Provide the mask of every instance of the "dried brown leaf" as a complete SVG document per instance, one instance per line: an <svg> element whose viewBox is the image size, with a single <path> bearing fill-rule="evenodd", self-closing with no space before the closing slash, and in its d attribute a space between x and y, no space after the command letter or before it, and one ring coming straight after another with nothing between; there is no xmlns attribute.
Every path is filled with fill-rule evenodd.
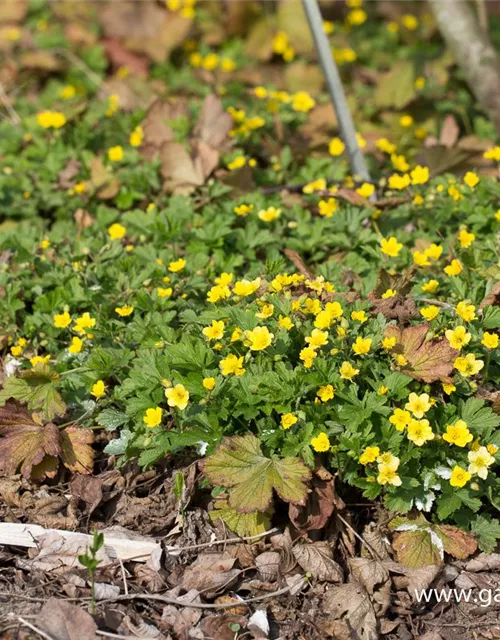
<svg viewBox="0 0 500 640"><path fill-rule="evenodd" d="M36 619L35 625L48 634L55 640L97 640L96 631L97 627L92 617L84 610L63 600L59 600L55 598L50 598L43 606Z"/></svg>
<svg viewBox="0 0 500 640"><path fill-rule="evenodd" d="M339 564L334 561L332 555L332 551L329 544L325 542L316 542L314 543L296 545L293 549L294 556L298 563L304 571L311 573L314 578L321 581L334 582L343 582L343 572Z"/></svg>
<svg viewBox="0 0 500 640"><path fill-rule="evenodd" d="M402 354L408 363L401 367L401 371L417 380L429 383L437 381L449 382L453 367L453 363L459 352L452 348L445 338L430 339L426 338L431 326L427 323L423 323L402 329L399 325L389 326L385 332L385 337L396 337L396 344L390 353L395 354Z"/></svg>
<svg viewBox="0 0 500 640"><path fill-rule="evenodd" d="M289 515L292 522L299 532L304 532L322 529L326 526L335 509L342 510L345 506L343 502L335 493L334 478L331 474L322 467L321 467L314 472L311 484L311 492L308 496L306 505L302 506L293 504L289 504Z"/></svg>
<svg viewBox="0 0 500 640"><path fill-rule="evenodd" d="M225 553L203 553L199 555L194 563L185 569L182 579L181 586L188 591L194 589L199 592L204 591L207 598L215 597L218 592L233 585L240 573L238 569L233 568L236 559Z"/></svg>
<svg viewBox="0 0 500 640"><path fill-rule="evenodd" d="M63 463L70 471L76 472L82 474L88 474L92 473L94 456L94 451L90 445L94 440L94 436L91 430L74 426L69 426L61 431L61 452L60 456Z"/></svg>
<svg viewBox="0 0 500 640"><path fill-rule="evenodd" d="M322 605L323 615L329 617L320 619L317 624L320 629L328 630L336 640L351 640L355 637L359 640L378 640L379 636L377 620L373 606L367 593L363 586L357 582L353 582L332 588L325 594Z"/></svg>

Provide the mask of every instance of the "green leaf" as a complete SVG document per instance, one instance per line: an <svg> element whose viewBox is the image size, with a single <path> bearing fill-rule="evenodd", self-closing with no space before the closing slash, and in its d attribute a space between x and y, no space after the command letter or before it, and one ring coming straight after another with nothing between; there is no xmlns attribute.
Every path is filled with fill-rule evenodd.
<svg viewBox="0 0 500 640"><path fill-rule="evenodd" d="M59 375L55 372L50 370L46 365L39 365L31 370L26 371L19 377L10 377L6 379L3 390L0 391L0 406L3 406L9 398L13 398L23 403L27 404L30 410L41 412L43 418L48 421L53 420L55 416L61 416L65 414L66 410L66 405L63 401L57 389L59 379Z"/></svg>
<svg viewBox="0 0 500 640"><path fill-rule="evenodd" d="M480 515L472 522L471 529L472 533L477 537L480 549L488 553L492 553L495 549L497 544L497 540L500 539L500 522L496 519Z"/></svg>
<svg viewBox="0 0 500 640"><path fill-rule="evenodd" d="M438 536L434 533L430 527L423 527L418 524L413 524L409 520L407 524L400 524L394 537L392 545L396 553L398 561L402 564L408 567L417 569L430 565L439 565L443 563L444 551L442 542Z"/></svg>
<svg viewBox="0 0 500 640"><path fill-rule="evenodd" d="M99 425L103 427L107 430L112 431L125 424L128 420L128 416L124 413L113 408L104 409L98 416L96 420Z"/></svg>
<svg viewBox="0 0 500 640"><path fill-rule="evenodd" d="M460 497L457 493L453 492L453 493L444 494L438 498L436 503L437 507L437 515L440 520L446 520L453 513L462 506L462 501Z"/></svg>
<svg viewBox="0 0 500 640"><path fill-rule="evenodd" d="M481 434L500 425L500 417L495 414L490 407L485 406L485 402L477 398L469 398L464 404L462 401L460 411L462 419L465 421L470 429Z"/></svg>
<svg viewBox="0 0 500 640"><path fill-rule="evenodd" d="M224 522L231 531L240 536L251 536L261 534L270 528L270 511L263 512L255 511L251 513L241 513L228 505L228 502L221 497L216 503L214 510L209 513L211 520L215 523L219 518Z"/></svg>
<svg viewBox="0 0 500 640"><path fill-rule="evenodd" d="M271 502L273 490L285 501L297 504L305 504L308 488L305 483L311 476L309 469L297 458L287 458L280 460L267 458L263 455L258 438L252 435L228 438L204 464L204 471L213 483L230 489L228 505L240 512L265 511Z"/></svg>
<svg viewBox="0 0 500 640"><path fill-rule="evenodd" d="M374 96L375 104L379 107L393 107L400 109L404 107L414 99L416 92L414 82L414 65L412 61L407 60L398 62L385 74L378 80L377 87Z"/></svg>
<svg viewBox="0 0 500 640"><path fill-rule="evenodd" d="M488 305L484 308L483 313L481 324L484 329L496 329L500 328L500 307Z"/></svg>

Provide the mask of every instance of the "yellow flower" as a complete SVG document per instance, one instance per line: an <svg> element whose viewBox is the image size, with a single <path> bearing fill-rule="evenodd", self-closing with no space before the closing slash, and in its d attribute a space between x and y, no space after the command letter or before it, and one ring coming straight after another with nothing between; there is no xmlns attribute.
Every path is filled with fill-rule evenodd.
<svg viewBox="0 0 500 640"><path fill-rule="evenodd" d="M245 216L252 212L254 208L254 204L241 204L234 207L234 212L239 216Z"/></svg>
<svg viewBox="0 0 500 640"><path fill-rule="evenodd" d="M484 366L484 362L481 360L476 360L475 354L467 354L466 356L457 358L454 362L454 367L465 377L469 377L477 374Z"/></svg>
<svg viewBox="0 0 500 640"><path fill-rule="evenodd" d="M376 141L375 145L379 150L383 152L391 155L395 153L396 149L396 145L392 143L386 138L380 138Z"/></svg>
<svg viewBox="0 0 500 640"><path fill-rule="evenodd" d="M249 344L249 348L253 351L260 351L266 349L272 342L274 334L270 333L267 327L258 326L251 330L247 330L245 333L245 337Z"/></svg>
<svg viewBox="0 0 500 640"><path fill-rule="evenodd" d="M493 455L494 455L498 452L499 448L496 445L492 444L488 444L487 447L488 452Z"/></svg>
<svg viewBox="0 0 500 640"><path fill-rule="evenodd" d="M320 200L318 204L318 211L319 215L326 217L332 217L336 210L337 210L338 204L337 200L334 198L330 198L327 200Z"/></svg>
<svg viewBox="0 0 500 640"><path fill-rule="evenodd" d="M396 237L393 236L388 239L382 238L380 242L381 248L382 253L391 257L397 257L399 253L403 247L403 245L397 241Z"/></svg>
<svg viewBox="0 0 500 640"><path fill-rule="evenodd" d="M421 290L424 292L429 293L433 293L437 290L439 286L439 281L433 279L421 285Z"/></svg>
<svg viewBox="0 0 500 640"><path fill-rule="evenodd" d="M219 63L219 58L217 54L213 53L210 53L202 58L201 65L205 70L210 71L216 69Z"/></svg>
<svg viewBox="0 0 500 640"><path fill-rule="evenodd" d="M467 332L466 328L463 326L457 326L454 330L450 329L445 331L445 336L449 343L452 348L459 350L470 342L471 338L471 334Z"/></svg>
<svg viewBox="0 0 500 640"><path fill-rule="evenodd" d="M294 414L290 413L286 413L281 416L281 425L285 430L290 428L299 421L298 420L298 419Z"/></svg>
<svg viewBox="0 0 500 640"><path fill-rule="evenodd" d="M70 99L74 97L76 93L76 88L72 85L66 85L59 93L60 97L63 99Z"/></svg>
<svg viewBox="0 0 500 640"><path fill-rule="evenodd" d="M211 391L215 388L216 382L215 378L213 377L207 377L203 379L202 383L203 387L209 391Z"/></svg>
<svg viewBox="0 0 500 640"><path fill-rule="evenodd" d="M124 156L124 152L122 146L118 145L108 149L108 159L112 162L117 162L122 160Z"/></svg>
<svg viewBox="0 0 500 640"><path fill-rule="evenodd" d="M159 407L154 408L148 408L143 419L146 426L150 428L153 428L161 424L163 410Z"/></svg>
<svg viewBox="0 0 500 640"><path fill-rule="evenodd" d="M417 206L420 206L424 204L424 199L420 194L416 194L413 199L413 204Z"/></svg>
<svg viewBox="0 0 500 640"><path fill-rule="evenodd" d="M291 319L289 317L280 315L278 320L278 324L279 328L282 328L286 330L290 330L295 326Z"/></svg>
<svg viewBox="0 0 500 640"><path fill-rule="evenodd" d="M222 286L220 285L215 285L208 291L207 296L207 301L214 303L218 302L220 300L225 299L230 297L231 293L227 285Z"/></svg>
<svg viewBox="0 0 500 640"><path fill-rule="evenodd" d="M309 112L315 106L316 102L307 92L303 91L299 91L293 95L292 102L292 108L294 111L305 112Z"/></svg>
<svg viewBox="0 0 500 640"><path fill-rule="evenodd" d="M406 114L404 115L403 115L399 118L399 122L400 126L404 128L408 128L412 126L414 122L413 116Z"/></svg>
<svg viewBox="0 0 500 640"><path fill-rule="evenodd" d="M468 456L469 463L468 472L472 475L477 475L483 480L487 478L488 473L488 469L495 461L494 457L490 453L486 447L482 446L474 451L469 451Z"/></svg>
<svg viewBox="0 0 500 640"><path fill-rule="evenodd" d="M64 328L68 327L71 323L72 320L70 314L66 311L62 312L64 313L54 315L54 327L59 328Z"/></svg>
<svg viewBox="0 0 500 640"><path fill-rule="evenodd" d="M134 307L129 305L123 305L125 306L115 308L115 312L121 317L126 317L132 314L134 310Z"/></svg>
<svg viewBox="0 0 500 640"><path fill-rule="evenodd" d="M429 171L428 167L424 167L420 165L418 165L410 172L410 176L412 185L416 185L425 184L429 181Z"/></svg>
<svg viewBox="0 0 500 640"><path fill-rule="evenodd" d="M452 471L450 479L450 485L454 487L461 488L465 486L472 476L469 472L456 464Z"/></svg>
<svg viewBox="0 0 500 640"><path fill-rule="evenodd" d="M10 350L12 356L17 357L21 356L23 352L23 348L19 345L15 345L11 347Z"/></svg>
<svg viewBox="0 0 500 640"><path fill-rule="evenodd" d="M170 297L172 295L173 289L170 287L166 288L158 287L157 290L158 297L163 299L164 298Z"/></svg>
<svg viewBox="0 0 500 640"><path fill-rule="evenodd" d="M316 349L327 344L328 340L328 332L319 330L320 329L314 329L311 333L311 335L305 338L306 343L308 343L311 348Z"/></svg>
<svg viewBox="0 0 500 640"><path fill-rule="evenodd" d="M391 162L396 170L403 173L407 171L410 167L404 155L399 155L395 154L391 154Z"/></svg>
<svg viewBox="0 0 500 640"><path fill-rule="evenodd" d="M496 146L487 150L483 153L483 157L488 160L493 160L499 162L500 162L500 146Z"/></svg>
<svg viewBox="0 0 500 640"><path fill-rule="evenodd" d="M230 58L222 58L220 63L220 67L223 72L229 72L233 71L236 67L235 61Z"/></svg>
<svg viewBox="0 0 500 640"><path fill-rule="evenodd" d="M451 263L443 269L447 276L455 276L459 275L462 271L463 269L462 265L459 260L455 259L453 259Z"/></svg>
<svg viewBox="0 0 500 640"><path fill-rule="evenodd" d="M359 373L359 369L354 368L348 361L344 361L341 366L339 372L342 379L350 380L354 377Z"/></svg>
<svg viewBox="0 0 500 640"><path fill-rule="evenodd" d="M442 246L432 243L426 250L425 248L424 254L428 257L433 260L437 260L441 257L443 250Z"/></svg>
<svg viewBox="0 0 500 640"><path fill-rule="evenodd" d="M362 24L367 20L367 16L366 12L362 9L355 9L347 13L346 20L350 25L354 26L358 26Z"/></svg>
<svg viewBox="0 0 500 640"><path fill-rule="evenodd" d="M429 322L436 318L440 312L440 308L434 305L430 305L426 307L423 307L420 311L421 315Z"/></svg>
<svg viewBox="0 0 500 640"><path fill-rule="evenodd" d="M457 390L456 389L455 385L452 383L442 383L442 387L444 392L445 393L448 395L452 395L450 394Z"/></svg>
<svg viewBox="0 0 500 640"><path fill-rule="evenodd" d="M246 158L243 156L239 156L227 164L227 168L231 171L234 171L239 169L243 167L246 163Z"/></svg>
<svg viewBox="0 0 500 640"><path fill-rule="evenodd" d="M244 356L239 357L233 354L230 354L224 359L220 361L219 366L221 370L222 375L226 376L232 374L239 376L243 375L246 371L243 367Z"/></svg>
<svg viewBox="0 0 500 640"><path fill-rule="evenodd" d="M327 184L325 178L321 178L316 180L305 185L302 190L304 194L311 194L317 191L322 191L327 188Z"/></svg>
<svg viewBox="0 0 500 640"><path fill-rule="evenodd" d="M407 365L408 364L407 360L403 354L398 354L395 356L395 360L398 365L399 366L403 367Z"/></svg>
<svg viewBox="0 0 500 640"><path fill-rule="evenodd" d="M176 407L180 410L184 410L188 403L190 395L189 393L182 384L178 384L172 387L165 389L165 396L170 407Z"/></svg>
<svg viewBox="0 0 500 640"><path fill-rule="evenodd" d="M306 347L301 350L299 354L299 358L303 361L306 368L311 368L314 360L317 356L316 350L312 347Z"/></svg>
<svg viewBox="0 0 500 640"><path fill-rule="evenodd" d="M327 385L321 386L317 392L317 397L324 403L334 398L335 391L334 390L333 385L329 384Z"/></svg>
<svg viewBox="0 0 500 640"><path fill-rule="evenodd" d="M419 25L419 22L415 15L409 14L405 14L402 18L401 22L406 29L410 31L413 31L417 29Z"/></svg>
<svg viewBox="0 0 500 640"><path fill-rule="evenodd" d="M326 433L322 432L319 435L311 439L310 443L315 452L325 452L329 450L330 446L330 442L328 437Z"/></svg>
<svg viewBox="0 0 500 640"><path fill-rule="evenodd" d="M475 306L471 304L468 304L468 301L462 301L457 304L455 311L465 322L469 322L476 319L475 310Z"/></svg>
<svg viewBox="0 0 500 640"><path fill-rule="evenodd" d="M258 212L259 219L263 221L268 223L273 221L278 218L281 214L281 209L272 206L265 209L263 209Z"/></svg>
<svg viewBox="0 0 500 640"><path fill-rule="evenodd" d="M170 262L168 266L168 270L173 273L176 273L181 271L185 268L186 264L186 260L182 258L179 258L178 260Z"/></svg>
<svg viewBox="0 0 500 640"><path fill-rule="evenodd" d="M99 380L92 386L91 391L91 395L98 399L105 395L106 387L106 386L103 381L104 380Z"/></svg>
<svg viewBox="0 0 500 640"><path fill-rule="evenodd" d="M499 342L499 338L498 334L493 334L488 332L484 332L483 337L481 343L484 346L488 349L494 349L498 347Z"/></svg>
<svg viewBox="0 0 500 640"><path fill-rule="evenodd" d="M48 363L50 359L50 355L42 356L37 356L39 355L32 357L30 360L31 366L35 367L39 364L44 364Z"/></svg>
<svg viewBox="0 0 500 640"><path fill-rule="evenodd" d="M345 145L341 139L336 137L330 141L329 146L329 154L335 157L339 156L343 154L345 150Z"/></svg>
<svg viewBox="0 0 500 640"><path fill-rule="evenodd" d="M367 199L373 194L375 190L375 186L373 184L365 182L360 187L356 189L356 193L357 193L362 197L366 199Z"/></svg>
<svg viewBox="0 0 500 640"><path fill-rule="evenodd" d="M257 318L265 319L271 317L273 317L272 316L274 312L274 306L275 305L267 303L269 304L264 304L261 308L260 312L258 312L255 314Z"/></svg>
<svg viewBox="0 0 500 640"><path fill-rule="evenodd" d="M463 194L460 191L456 186L452 184L448 189L447 191L450 196L453 200L458 201L464 198Z"/></svg>
<svg viewBox="0 0 500 640"><path fill-rule="evenodd" d="M246 297L253 294L258 290L261 283L261 278L257 278L252 281L245 280L237 281L234 286L233 293L240 297Z"/></svg>
<svg viewBox="0 0 500 640"><path fill-rule="evenodd" d="M396 296L397 295L397 291L389 288L381 295L382 299L388 299Z"/></svg>
<svg viewBox="0 0 500 640"><path fill-rule="evenodd" d="M219 340L223 338L225 325L224 321L219 321L213 320L210 326L206 327L202 330L203 335L210 341L213 340Z"/></svg>
<svg viewBox="0 0 500 640"><path fill-rule="evenodd" d="M466 229L462 229L459 233L458 237L461 247L465 249L470 247L476 238L475 234L473 233L469 233Z"/></svg>
<svg viewBox="0 0 500 640"><path fill-rule="evenodd" d="M40 126L44 128L53 128L58 129L62 127L66 124L66 117L61 112L49 111L44 111L37 114L37 121Z"/></svg>
<svg viewBox="0 0 500 640"><path fill-rule="evenodd" d="M451 444L453 444L459 447L464 447L473 440L473 436L469 430L466 423L459 418L454 425L447 425L445 434L443 436L443 440Z"/></svg>
<svg viewBox="0 0 500 640"><path fill-rule="evenodd" d="M428 266L431 264L428 258L429 258L426 252L421 252L417 250L416 249L413 253L413 261L417 266L422 267Z"/></svg>
<svg viewBox="0 0 500 640"><path fill-rule="evenodd" d="M402 190L409 186L411 181L409 174L406 173L402 175L397 174L393 174L389 177L388 181L388 185L389 189L396 190Z"/></svg>
<svg viewBox="0 0 500 640"><path fill-rule="evenodd" d="M395 346L396 342L396 337L392 336L394 337L386 337L382 340L382 344L383 348L387 350L390 350Z"/></svg>
<svg viewBox="0 0 500 640"><path fill-rule="evenodd" d="M351 314L351 319L357 321L358 321L362 324L368 320L368 319L364 310L361 310L357 311L352 311Z"/></svg>
<svg viewBox="0 0 500 640"><path fill-rule="evenodd" d="M83 341L80 337L74 336L70 345L68 348L68 352L72 354L76 354L81 352L83 347Z"/></svg>
<svg viewBox="0 0 500 640"><path fill-rule="evenodd" d="M404 431L405 427L407 427L412 419L409 411L406 411L399 408L395 408L392 414L389 419L390 423L394 425L395 428L399 431Z"/></svg>
<svg viewBox="0 0 500 640"><path fill-rule="evenodd" d="M465 175L463 180L466 185L470 188L472 189L473 188L479 183L479 179L478 175L474 172L468 171Z"/></svg>
<svg viewBox="0 0 500 640"><path fill-rule="evenodd" d="M144 131L142 127L142 126L139 125L132 131L130 135L129 142L132 147L137 147L141 146L143 139L144 135Z"/></svg>
<svg viewBox="0 0 500 640"><path fill-rule="evenodd" d="M416 78L414 84L415 89L420 90L421 90L425 87L426 81L425 77L421 76L420 76Z"/></svg>
<svg viewBox="0 0 500 640"><path fill-rule="evenodd" d="M96 319L91 317L89 313L85 312L84 314L75 320L75 322L73 326L73 330L80 335L86 332L86 330L95 327L96 323Z"/></svg>
<svg viewBox="0 0 500 640"><path fill-rule="evenodd" d="M359 459L360 464L365 465L372 463L376 461L380 454L380 450L378 446L369 447L369 446L363 452Z"/></svg>
<svg viewBox="0 0 500 640"><path fill-rule="evenodd" d="M381 463L378 470L377 482L381 485L390 484L394 486L401 486L402 481L396 470L390 466L385 465Z"/></svg>
<svg viewBox="0 0 500 640"><path fill-rule="evenodd" d="M122 225L118 223L113 223L108 229L108 234L111 240L117 240L121 239L125 236L127 229Z"/></svg>
<svg viewBox="0 0 500 640"><path fill-rule="evenodd" d="M420 419L430 409L432 405L428 394L424 393L419 396L413 392L409 396L405 408L412 413L414 417Z"/></svg>
<svg viewBox="0 0 500 640"><path fill-rule="evenodd" d="M360 336L358 336L355 341L352 348L356 355L361 355L369 353L372 343L372 338L363 338Z"/></svg>
<svg viewBox="0 0 500 640"><path fill-rule="evenodd" d="M408 439L413 442L417 446L423 446L426 442L434 439L434 434L428 420L425 419L417 420L412 419L408 425L407 434Z"/></svg>
<svg viewBox="0 0 500 640"><path fill-rule="evenodd" d="M328 35L330 35L334 32L335 28L335 26L333 22L324 20L323 23L323 28L324 32Z"/></svg>

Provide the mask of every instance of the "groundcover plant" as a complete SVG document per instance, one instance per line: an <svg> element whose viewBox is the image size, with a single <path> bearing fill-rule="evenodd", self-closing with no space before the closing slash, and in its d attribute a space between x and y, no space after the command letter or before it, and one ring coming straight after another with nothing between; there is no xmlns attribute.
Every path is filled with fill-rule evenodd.
<svg viewBox="0 0 500 640"><path fill-rule="evenodd" d="M123 3L110 3L99 15L89 2L78 20L59 5L34 2L1 22L0 44L20 89L0 125L0 341L3 372L0 394L0 465L2 472L50 482L70 472L91 473L97 451L112 457L118 467L135 458L144 469L184 452L200 458L207 488L212 488L211 516L241 535L268 530L276 501L305 506L320 466L337 476L337 489L386 505L400 531L434 531L448 551L452 534L440 524L452 524L475 535L481 548L492 551L500 534L500 482L498 475L500 438L499 359L500 297L498 148L493 128L464 85L423 4L414 12L387 12L351 0L324 23L348 89L363 148L374 182L360 182L352 175L299 5L283 3L270 13L246 3L231 9L229 32L217 25L223 9L218 4L168 0L167 4L138 3L134 33ZM158 19L179 25L154 43L140 36Z"/></svg>

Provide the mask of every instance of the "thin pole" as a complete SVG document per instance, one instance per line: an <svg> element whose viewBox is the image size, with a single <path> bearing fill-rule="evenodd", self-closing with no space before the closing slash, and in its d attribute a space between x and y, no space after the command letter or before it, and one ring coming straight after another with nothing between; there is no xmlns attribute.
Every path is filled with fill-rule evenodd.
<svg viewBox="0 0 500 640"><path fill-rule="evenodd" d="M363 180L372 181L362 152L357 142L356 132L339 73L326 35L323 28L323 21L317 0L302 0L304 8L315 43L320 62L326 81L329 93L334 106L343 140L346 145L354 174Z"/></svg>

